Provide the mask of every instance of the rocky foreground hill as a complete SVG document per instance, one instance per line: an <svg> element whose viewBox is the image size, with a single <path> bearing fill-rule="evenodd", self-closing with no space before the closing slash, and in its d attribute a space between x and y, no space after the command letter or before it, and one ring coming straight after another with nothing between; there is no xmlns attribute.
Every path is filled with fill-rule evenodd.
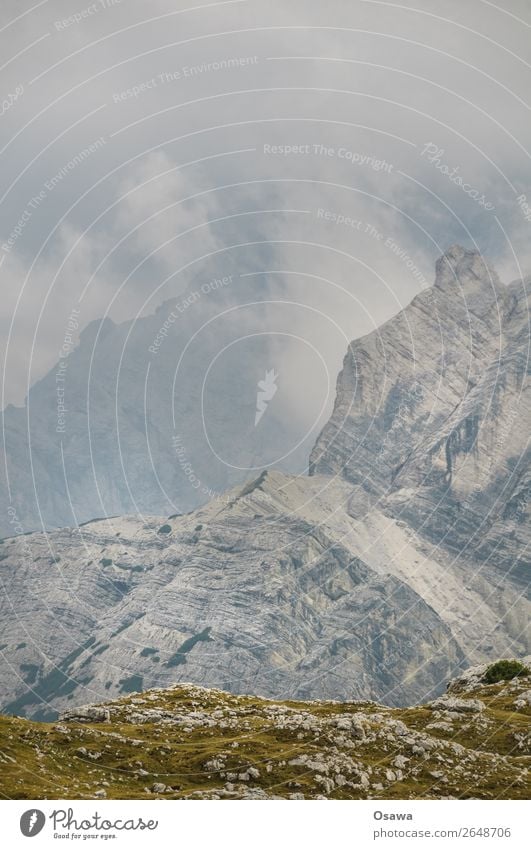
<svg viewBox="0 0 531 849"><path fill-rule="evenodd" d="M531 420L527 349L529 337L528 286L521 281L505 288L478 254L454 246L439 260L434 288L421 292L404 311L370 335L351 343L338 382L335 408L312 453L310 477L264 472L191 513L158 518L137 516L90 522L78 527L8 538L0 546L2 640L0 674L3 712L50 720L69 707L184 681L230 691L283 699L374 699L394 707L424 701L443 693L446 681L465 667L502 656L524 656L531 651L528 596L531 489L528 444Z"/></svg>
<svg viewBox="0 0 531 849"><path fill-rule="evenodd" d="M167 689L157 689L66 712L54 725L8 717L0 718L0 792L7 798L212 799L348 799L469 798L492 799L529 799L531 755L531 677L527 668L516 678L488 683L491 667L481 666L452 681L444 695L423 705L395 710L373 702L277 702L184 684Z"/></svg>

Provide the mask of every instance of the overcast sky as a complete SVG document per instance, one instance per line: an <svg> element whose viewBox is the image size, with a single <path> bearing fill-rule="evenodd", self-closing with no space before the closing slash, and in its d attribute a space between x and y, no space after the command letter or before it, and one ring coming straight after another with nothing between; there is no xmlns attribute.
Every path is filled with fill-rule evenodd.
<svg viewBox="0 0 531 849"><path fill-rule="evenodd" d="M453 242L482 250L506 283L531 271L531 224L521 194L531 206L530 161L531 6L524 0L506 0L500 5L484 0L419 0L409 6L378 0L241 0L208 3L200 0L78 0L2 0L0 7L1 71L0 168L0 328L5 364L2 403L23 403L28 386L56 364L72 310L79 310L79 327L104 314L118 321L153 312L164 301L206 280L231 274L262 274L264 291L277 293L281 278L285 298L301 304L292 329L303 338L313 309L322 312L335 330L324 338L322 354L331 373L336 374L348 339L369 331L404 306L422 287L432 282L434 261Z"/></svg>

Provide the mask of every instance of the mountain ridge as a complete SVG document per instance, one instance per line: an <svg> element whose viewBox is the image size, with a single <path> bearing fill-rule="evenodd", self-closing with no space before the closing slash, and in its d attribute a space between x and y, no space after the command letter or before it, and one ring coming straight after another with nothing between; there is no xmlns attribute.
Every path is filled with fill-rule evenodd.
<svg viewBox="0 0 531 849"><path fill-rule="evenodd" d="M368 697L398 705L434 697L458 669L505 655L525 656L531 649L528 627L529 455L527 446L531 407L527 382L525 294L504 290L501 311L496 279L478 255L454 247L439 261L437 275L443 275L444 293L423 292L402 312L373 333L351 343L338 381L337 404L314 446L310 476L295 476L266 470L193 511L167 518L129 516L4 541L1 553L6 592L1 604L6 625L5 662L0 671L5 709L43 718L77 703L122 692L132 681L152 687L186 679L235 691L250 688L259 695L305 698ZM457 299L460 291L472 293L474 313ZM495 281L491 300L479 298L478 289Z"/></svg>

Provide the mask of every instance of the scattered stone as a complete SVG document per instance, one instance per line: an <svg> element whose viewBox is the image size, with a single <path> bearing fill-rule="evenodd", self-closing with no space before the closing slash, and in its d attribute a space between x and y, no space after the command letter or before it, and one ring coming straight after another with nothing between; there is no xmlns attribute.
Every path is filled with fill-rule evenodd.
<svg viewBox="0 0 531 849"><path fill-rule="evenodd" d="M462 713L477 713L485 710L485 703L477 699L462 699L451 697L446 695L427 704L432 710L447 711L453 712L457 714Z"/></svg>
<svg viewBox="0 0 531 849"><path fill-rule="evenodd" d="M110 712L108 708L92 705L86 705L71 709L61 713L59 718L61 721L76 722L110 722Z"/></svg>
<svg viewBox="0 0 531 849"><path fill-rule="evenodd" d="M517 709L521 709L526 707L531 706L531 689L519 694L517 699L515 700L514 705Z"/></svg>
<svg viewBox="0 0 531 849"><path fill-rule="evenodd" d="M159 781L144 789L143 794L197 799L350 798L387 798L397 793L396 784L407 780L409 788L418 786L424 798L459 798L461 787L472 788L479 798L490 798L494 779L518 798L526 797L529 779L525 769L531 743L522 715L515 712L515 701L527 707L531 693L529 677L494 688L480 688L465 698L447 694L427 705L403 711L365 703L356 708L326 702L306 703L296 709L263 700L239 697L191 685L151 691L134 700L124 699L102 706L112 717L120 731L101 726L99 719L74 728L60 724L48 726L44 736L41 725L5 716L7 723L0 763L8 772L17 761L10 755L10 746L25 746L25 762L33 760L33 776L46 778L57 763L61 768L61 778L77 797L104 798L110 785L94 762L104 756L111 766L116 756L123 767L123 775L113 775L115 783L160 774L182 774L182 784L171 787ZM186 753L195 742L205 752L205 759L190 779ZM491 726L503 715L504 741L501 752ZM462 733L466 746L436 734L453 730ZM233 746L233 734L240 733L242 753L237 758ZM74 761L73 753L80 758L69 785L67 767ZM139 756L150 766L156 757L157 772L148 772ZM139 724L143 725L142 740L131 735ZM185 739L184 728L192 728L192 740ZM24 778L12 779L17 790ZM85 717L93 706L87 705L81 710ZM142 747L140 752L132 751L134 745Z"/></svg>

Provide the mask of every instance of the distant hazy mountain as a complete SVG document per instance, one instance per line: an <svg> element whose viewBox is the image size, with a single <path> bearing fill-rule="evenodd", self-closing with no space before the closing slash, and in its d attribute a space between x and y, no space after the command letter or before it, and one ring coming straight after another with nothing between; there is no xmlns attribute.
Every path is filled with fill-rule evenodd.
<svg viewBox="0 0 531 849"><path fill-rule="evenodd" d="M166 519L127 518L90 523L84 527L5 540L0 549L5 593L0 614L4 623L2 683L4 711L46 716L66 707L148 687L183 681L276 697L374 698L394 706L435 696L458 668L502 656L529 654L526 545L529 532L529 475L527 445L530 417L526 346L528 328L526 288L521 282L505 289L478 255L454 246L438 263L436 286L419 294L403 312L370 335L351 344L338 380L336 405L311 454L311 477L264 472L189 515ZM256 412L250 401L251 428Z"/></svg>
<svg viewBox="0 0 531 849"><path fill-rule="evenodd" d="M197 287L160 306L155 314L117 325L108 319L91 323L82 333L79 346L31 389L25 408L8 407L4 412L5 455L0 462L0 534L13 534L7 508L13 507L25 531L74 525L94 518L131 513L166 514L187 512L268 465L297 474L307 469L309 451L329 411L320 408L326 392L326 371L311 346L294 339L291 331L298 313L293 305L265 300L263 287L235 277L224 282L198 282ZM305 382L287 378L286 369L294 354L312 377L313 393L308 393ZM272 381L264 415L256 422L259 385L269 372ZM302 416L286 415L286 408L295 410L305 408ZM58 403L63 401L67 412L58 416ZM5 477L5 465L9 470L10 500Z"/></svg>

